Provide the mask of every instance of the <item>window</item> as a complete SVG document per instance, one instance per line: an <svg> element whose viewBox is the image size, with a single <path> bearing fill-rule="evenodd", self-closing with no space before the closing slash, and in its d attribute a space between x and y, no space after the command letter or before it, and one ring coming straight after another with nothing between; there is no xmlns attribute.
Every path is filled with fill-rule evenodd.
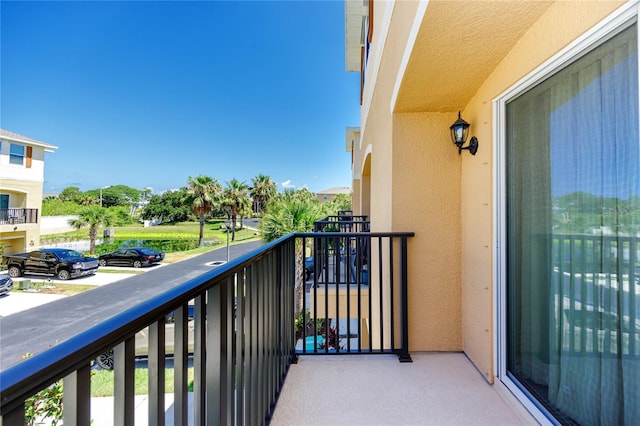
<svg viewBox="0 0 640 426"><path fill-rule="evenodd" d="M8 220L9 204L9 195L7 194L0 194L0 222L5 222Z"/></svg>
<svg viewBox="0 0 640 426"><path fill-rule="evenodd" d="M510 380L550 418L565 424L640 424L640 162L637 24L628 27L533 87L504 102L504 239L502 280L506 307L502 317L505 330L503 341L505 379Z"/></svg>
<svg viewBox="0 0 640 426"><path fill-rule="evenodd" d="M16 144L10 144L10 164L23 165L25 156L25 146Z"/></svg>

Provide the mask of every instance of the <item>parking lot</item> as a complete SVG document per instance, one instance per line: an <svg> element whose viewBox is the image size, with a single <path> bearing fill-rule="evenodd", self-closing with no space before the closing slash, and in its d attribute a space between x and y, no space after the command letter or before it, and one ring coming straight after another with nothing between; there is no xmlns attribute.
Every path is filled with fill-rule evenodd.
<svg viewBox="0 0 640 426"><path fill-rule="evenodd" d="M91 285L100 286L105 285L138 275L139 274L162 267L164 265L160 264L151 267L143 268L111 267L103 269L116 272L98 272L93 275L62 281L51 277L36 275L26 275L20 278L14 279L14 290L7 295L0 297L0 317L2 317L53 301L67 296L63 295L42 293L41 289L62 283L72 285ZM29 287L22 290L17 290L23 287ZM0 273L6 274L6 271L0 271Z"/></svg>
<svg viewBox="0 0 640 426"><path fill-rule="evenodd" d="M168 269L165 277L166 281L179 283L225 264L228 255L232 259L243 255L261 246L263 242L257 241L230 245L230 252L225 248L217 249L174 264L161 263L146 267L139 268L125 267L101 267L95 275L76 278L64 281L57 280L53 277L33 275L25 276L14 280L14 289L9 295L0 297L0 317L6 316L48 303L67 296L48 294L43 294L37 291L37 287L62 283L71 285L76 284L84 284L102 286L140 275L144 275L153 271ZM19 282L29 279L35 288L28 291L17 291L20 286ZM115 272L99 272L102 271L117 271ZM0 271L1 274L7 271Z"/></svg>

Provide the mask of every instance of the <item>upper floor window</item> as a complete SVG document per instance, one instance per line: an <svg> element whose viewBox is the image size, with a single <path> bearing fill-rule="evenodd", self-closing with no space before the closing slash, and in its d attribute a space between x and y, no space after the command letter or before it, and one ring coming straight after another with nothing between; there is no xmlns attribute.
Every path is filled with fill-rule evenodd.
<svg viewBox="0 0 640 426"><path fill-rule="evenodd" d="M25 146L21 145L14 144L10 144L10 164L23 165L25 156Z"/></svg>

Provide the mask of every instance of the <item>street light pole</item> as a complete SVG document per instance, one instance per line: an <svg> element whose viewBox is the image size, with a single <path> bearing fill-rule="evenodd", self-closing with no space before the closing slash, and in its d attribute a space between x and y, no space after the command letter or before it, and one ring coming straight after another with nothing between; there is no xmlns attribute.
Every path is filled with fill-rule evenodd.
<svg viewBox="0 0 640 426"><path fill-rule="evenodd" d="M230 259L229 250L229 228L230 224L229 221L226 221L225 224L226 228L227 240L226 244L227 246L227 263L228 263Z"/></svg>

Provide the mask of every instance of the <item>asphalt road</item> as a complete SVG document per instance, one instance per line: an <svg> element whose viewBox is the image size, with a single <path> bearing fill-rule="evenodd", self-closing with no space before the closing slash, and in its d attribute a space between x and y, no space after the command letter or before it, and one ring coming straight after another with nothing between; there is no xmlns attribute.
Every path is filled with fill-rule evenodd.
<svg viewBox="0 0 640 426"><path fill-rule="evenodd" d="M227 257L227 247L212 251L180 262L159 267L148 268L145 273L122 279L96 289L84 292L73 296L73 309L69 309L69 298L57 299L23 311L18 315L9 315L0 319L0 364L3 370L19 362L25 353L37 354L58 343L85 332L106 319L135 307L139 304L186 282L226 263ZM229 245L229 256L231 260L256 250L262 245L261 241ZM89 277L66 281L90 284ZM15 294L5 297L10 303ZM37 294L29 294L26 296L40 296Z"/></svg>

